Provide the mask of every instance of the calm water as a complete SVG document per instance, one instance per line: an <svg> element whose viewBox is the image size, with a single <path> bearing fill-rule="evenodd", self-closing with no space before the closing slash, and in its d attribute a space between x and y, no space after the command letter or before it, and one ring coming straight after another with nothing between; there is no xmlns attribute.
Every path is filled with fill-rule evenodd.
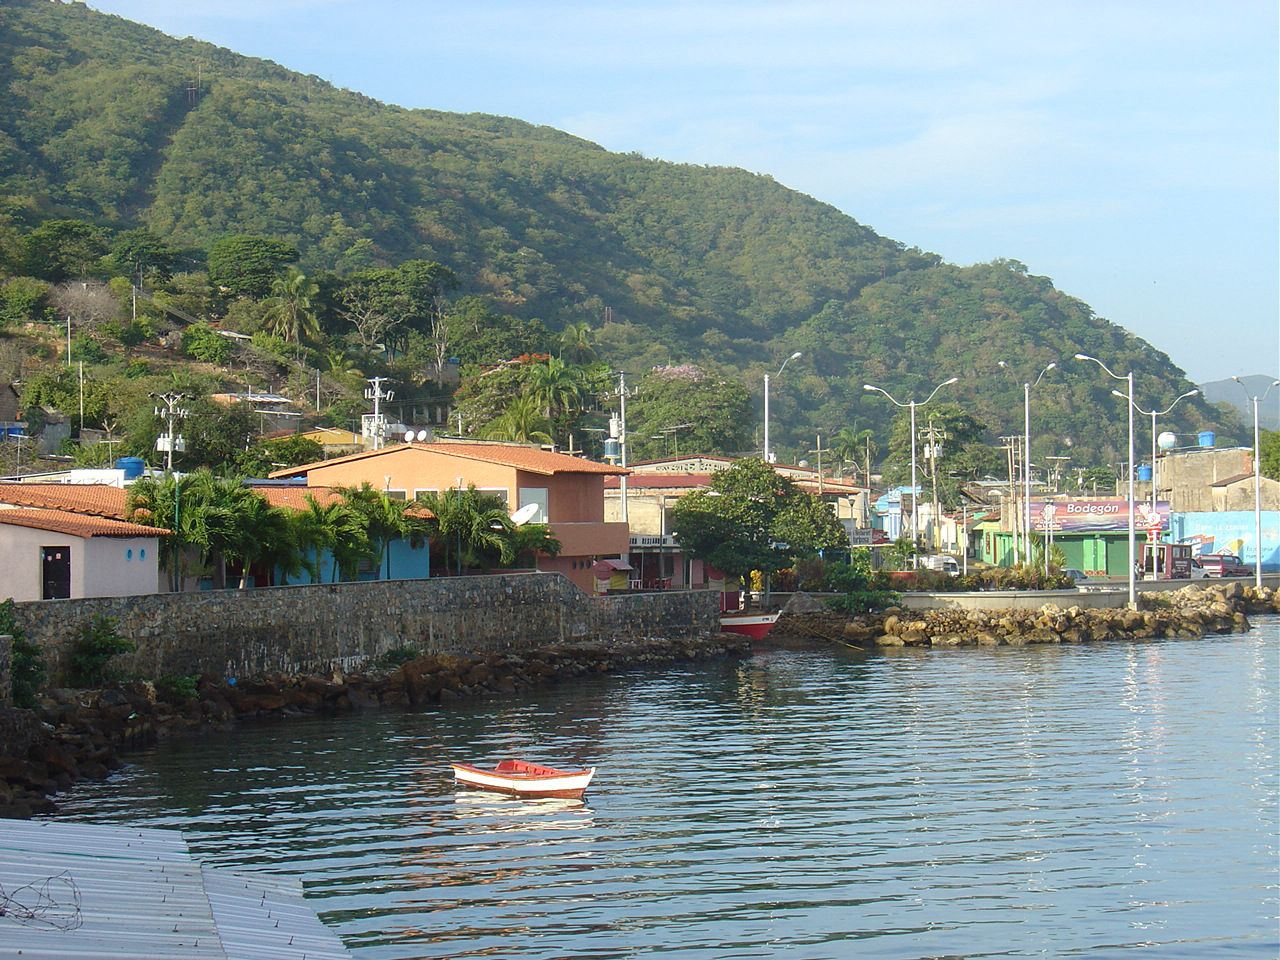
<svg viewBox="0 0 1280 960"><path fill-rule="evenodd" d="M66 817L183 828L207 862L301 877L316 908L361 960L420 957L607 958L1109 956L1149 946L1151 955L1277 957L1280 619L1268 618L1245 637L1138 644L903 652L885 655L819 646L769 650L746 661L632 673L458 709L297 721L158 747L106 783L84 787L62 806ZM586 805L523 802L454 791L445 759L497 760L507 754L600 767Z"/></svg>

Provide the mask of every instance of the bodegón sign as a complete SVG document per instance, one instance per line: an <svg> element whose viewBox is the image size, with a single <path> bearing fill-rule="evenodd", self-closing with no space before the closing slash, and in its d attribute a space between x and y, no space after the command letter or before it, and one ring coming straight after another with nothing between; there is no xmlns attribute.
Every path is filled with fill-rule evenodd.
<svg viewBox="0 0 1280 960"><path fill-rule="evenodd" d="M1129 528L1128 500L1119 499L1093 500L1060 500L1032 499L1031 504L1031 522L1036 531L1074 532L1123 531ZM1170 506L1168 501L1157 501L1154 511L1148 501L1137 501L1135 505L1135 527L1139 530L1168 529Z"/></svg>

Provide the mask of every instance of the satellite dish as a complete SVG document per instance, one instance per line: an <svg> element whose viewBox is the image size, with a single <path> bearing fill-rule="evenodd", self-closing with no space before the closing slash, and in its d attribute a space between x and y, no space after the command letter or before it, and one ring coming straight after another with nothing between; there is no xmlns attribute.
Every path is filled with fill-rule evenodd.
<svg viewBox="0 0 1280 960"><path fill-rule="evenodd" d="M413 430L409 430L404 433L404 442L409 443L413 442L417 436Z"/></svg>
<svg viewBox="0 0 1280 960"><path fill-rule="evenodd" d="M540 508L538 503L529 503L519 509L511 515L510 519L515 526L520 526L531 520L538 512Z"/></svg>

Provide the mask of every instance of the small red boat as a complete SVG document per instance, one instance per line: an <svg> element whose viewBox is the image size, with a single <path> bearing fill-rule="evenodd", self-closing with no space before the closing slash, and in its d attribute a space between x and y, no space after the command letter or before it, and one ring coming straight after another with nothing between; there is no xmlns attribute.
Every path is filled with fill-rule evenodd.
<svg viewBox="0 0 1280 960"><path fill-rule="evenodd" d="M747 636L754 640L761 640L769 633L778 619L779 613L757 613L725 612L720 615L721 631L742 634Z"/></svg>
<svg viewBox="0 0 1280 960"><path fill-rule="evenodd" d="M520 760L509 759L501 761L494 769L483 769L469 764L451 763L456 783L461 786L498 792L518 797L581 799L595 772L595 767L584 770L563 770Z"/></svg>

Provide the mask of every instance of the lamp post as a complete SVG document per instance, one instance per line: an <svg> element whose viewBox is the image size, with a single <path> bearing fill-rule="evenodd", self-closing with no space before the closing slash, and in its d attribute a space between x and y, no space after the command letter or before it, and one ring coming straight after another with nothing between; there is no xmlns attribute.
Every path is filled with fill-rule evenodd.
<svg viewBox="0 0 1280 960"><path fill-rule="evenodd" d="M1127 385L1127 392L1119 395L1126 398L1128 415L1128 481L1127 492L1128 514L1128 603L1130 609L1136 609L1136 575L1135 566L1136 544L1134 486L1134 430L1133 373L1131 369L1125 376L1116 375L1100 359L1077 352L1074 359L1091 361L1096 364L1113 379L1125 381Z"/></svg>
<svg viewBox="0 0 1280 960"><path fill-rule="evenodd" d="M764 425L763 458L766 463L771 463L769 435L769 399L770 375L765 373L764 380ZM789 362L802 356L802 351L796 351L784 361L775 376L780 376Z"/></svg>
<svg viewBox="0 0 1280 960"><path fill-rule="evenodd" d="M1030 563L1031 557L1030 541L1031 527L1031 453L1030 430L1030 392L1049 371L1057 367L1057 361L1052 361L1044 367L1034 381L1024 381L1024 450L1023 471L1024 499L1021 522L1025 563ZM1000 361L998 366L1005 367L1006 361Z"/></svg>
<svg viewBox="0 0 1280 960"><path fill-rule="evenodd" d="M915 443L916 427L915 409L928 404L942 387L958 382L959 377L952 377L936 386L923 402L912 400L905 403L899 401L882 388L864 383L864 390L881 393L899 408L908 408L910 412L910 445L911 467L911 488L913 500L912 511L912 546L914 551L918 541L918 512L916 500L917 480L917 467Z"/></svg>
<svg viewBox="0 0 1280 960"><path fill-rule="evenodd" d="M1135 403L1133 408L1140 414L1151 417L1152 451L1152 469L1151 508L1154 514L1156 509L1157 499L1157 443L1156 418L1169 413L1183 399L1199 395L1199 389L1180 394L1166 409L1159 411L1146 411ZM1113 390L1113 395L1124 397L1119 391Z"/></svg>
<svg viewBox="0 0 1280 960"><path fill-rule="evenodd" d="M1280 384L1280 380L1274 380L1261 396L1251 396L1253 411L1254 445L1253 459L1255 498L1255 587L1260 590L1262 585L1261 496L1261 484L1259 410L1259 403L1267 397L1272 389ZM1230 378L1244 387L1238 375Z"/></svg>

